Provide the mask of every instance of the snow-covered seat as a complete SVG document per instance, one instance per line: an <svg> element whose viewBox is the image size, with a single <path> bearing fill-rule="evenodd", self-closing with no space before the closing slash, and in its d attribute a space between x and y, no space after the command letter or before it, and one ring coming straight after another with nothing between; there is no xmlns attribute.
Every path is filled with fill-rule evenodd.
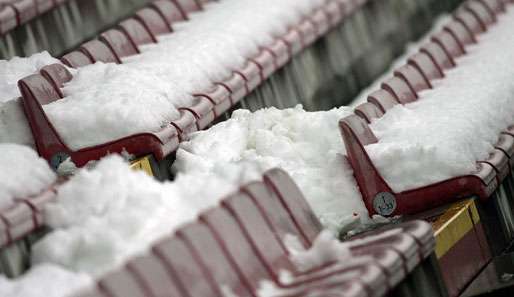
<svg viewBox="0 0 514 297"><path fill-rule="evenodd" d="M431 39L434 42L440 45L445 51L448 55L455 59L465 54L465 50L463 45L459 43L457 39L453 35L448 32L443 30L433 35Z"/></svg>
<svg viewBox="0 0 514 297"><path fill-rule="evenodd" d="M103 42L95 39L85 43L80 46L79 51L83 52L89 59L93 61L93 63L97 62L112 63L121 63L121 61L109 46Z"/></svg>
<svg viewBox="0 0 514 297"><path fill-rule="evenodd" d="M135 18L140 21L151 34L154 42L157 42L156 37L157 36L162 34L166 34L171 32L171 27L166 21L163 15L159 13L159 11L154 7L146 7L136 12Z"/></svg>
<svg viewBox="0 0 514 297"><path fill-rule="evenodd" d="M438 67L444 71L455 67L455 63L452 57L437 43L433 42L429 42L423 46L420 50L421 52L426 54L431 57Z"/></svg>
<svg viewBox="0 0 514 297"><path fill-rule="evenodd" d="M376 118L380 118L384 113L378 106L374 104L369 102L365 102L356 107L354 111L356 115L360 116L364 119L370 124L372 120Z"/></svg>
<svg viewBox="0 0 514 297"><path fill-rule="evenodd" d="M439 67L439 66L435 64L431 57L427 53L419 52L412 56L408 59L408 63L418 69L424 77L424 78L430 82L436 79L440 79L444 77L443 71Z"/></svg>
<svg viewBox="0 0 514 297"><path fill-rule="evenodd" d="M80 51L73 51L61 57L61 62L66 65L70 67L75 68L81 67L92 64L93 62L86 54Z"/></svg>
<svg viewBox="0 0 514 297"><path fill-rule="evenodd" d="M79 167L84 165L91 160L97 160L110 153L121 153L125 151L136 156L143 156L148 154L152 154L159 160L165 157L177 148L179 140L179 132L177 127L187 126L186 122L190 121L189 126L195 122L187 116L176 121L178 124L172 123L155 133L140 133L95 146L72 151L64 142L52 124L48 119L44 111L43 106L57 100L62 99L62 94L55 88L54 84L46 79L44 75L34 74L19 81L19 86L22 96L23 105L35 140L38 151L42 157L48 160L54 169L57 169L59 165L69 157ZM66 76L65 69L60 69L60 78L64 77L71 78L70 74Z"/></svg>
<svg viewBox="0 0 514 297"><path fill-rule="evenodd" d="M372 93L368 96L367 101L375 105L380 108L383 113L384 113L391 108L398 104L399 104L395 97L389 92L383 89L381 89Z"/></svg>
<svg viewBox="0 0 514 297"><path fill-rule="evenodd" d="M137 48L141 45L153 43L157 42L156 37L152 35L152 34L144 25L141 21L135 18L130 18L119 23L119 27L126 35L133 44Z"/></svg>
<svg viewBox="0 0 514 297"><path fill-rule="evenodd" d="M453 20L444 26L444 30L452 35L459 43L464 50L465 52L465 49L464 49L467 45L476 43L476 40L473 34L460 22L456 20Z"/></svg>
<svg viewBox="0 0 514 297"><path fill-rule="evenodd" d="M409 103L415 101L418 97L414 90L410 87L408 83L402 79L398 77L393 77L386 80L382 83L381 88L393 95L396 100L400 103L404 104Z"/></svg>
<svg viewBox="0 0 514 297"><path fill-rule="evenodd" d="M348 159L354 171L354 175L359 186L365 204L370 213L376 213L384 215L412 214L463 198L477 196L484 200L488 199L498 185L495 169L489 163L477 163L476 171L468 174L432 184L419 188L407 190L399 193L394 192L381 175L371 160L364 146L378 141L366 122L355 114L340 120L340 127L344 140Z"/></svg>
<svg viewBox="0 0 514 297"><path fill-rule="evenodd" d="M124 57L130 56L139 53L137 46L133 41L129 39L128 35L120 30L116 29L111 29L104 32L100 35L99 40L105 44L115 56L116 60L120 61Z"/></svg>
<svg viewBox="0 0 514 297"><path fill-rule="evenodd" d="M184 21L187 19L182 13L180 9L175 2L170 1L166 0L159 0L153 1L150 5L150 7L155 8L158 13L162 16L168 25L172 28L175 22Z"/></svg>
<svg viewBox="0 0 514 297"><path fill-rule="evenodd" d="M432 88L430 81L426 79L420 71L415 67L409 64L405 64L394 71L394 75L400 78L406 82L414 93L419 94L421 91Z"/></svg>

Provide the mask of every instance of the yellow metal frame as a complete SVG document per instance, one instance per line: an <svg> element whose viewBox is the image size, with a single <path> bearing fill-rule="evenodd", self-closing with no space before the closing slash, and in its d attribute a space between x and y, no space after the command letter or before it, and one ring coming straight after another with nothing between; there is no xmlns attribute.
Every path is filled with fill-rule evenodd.
<svg viewBox="0 0 514 297"><path fill-rule="evenodd" d="M480 217L475 203L475 199L468 199L454 204L432 224L435 233L436 241L436 247L435 251L438 259L442 257L456 244L469 232L473 229L474 225L480 221Z"/></svg>
<svg viewBox="0 0 514 297"><path fill-rule="evenodd" d="M154 176L154 175L150 161L150 156L146 156L133 161L132 160L130 167L135 170L140 170L145 172L150 176Z"/></svg>

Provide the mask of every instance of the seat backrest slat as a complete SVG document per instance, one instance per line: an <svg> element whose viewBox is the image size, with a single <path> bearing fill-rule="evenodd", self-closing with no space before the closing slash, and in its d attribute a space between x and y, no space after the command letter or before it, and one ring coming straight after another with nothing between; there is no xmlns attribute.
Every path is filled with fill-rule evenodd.
<svg viewBox="0 0 514 297"><path fill-rule="evenodd" d="M141 21L135 18L131 18L121 22L119 25L120 30L125 33L131 42L137 47L141 45L155 43L156 41L155 37L151 34Z"/></svg>
<svg viewBox="0 0 514 297"><path fill-rule="evenodd" d="M97 62L112 63L116 63L120 65L121 61L116 55L111 48L108 47L105 43L98 40L92 40L83 44L82 44L79 50L81 51L93 61L93 63Z"/></svg>
<svg viewBox="0 0 514 297"><path fill-rule="evenodd" d="M61 62L66 65L73 68L77 68L92 64L94 61L88 56L81 51L73 51L61 57Z"/></svg>
<svg viewBox="0 0 514 297"><path fill-rule="evenodd" d="M102 33L99 39L115 54L117 60L121 61L121 57L122 58L138 54L139 51L135 43L130 40L125 33L119 30L115 29L111 29Z"/></svg>
<svg viewBox="0 0 514 297"><path fill-rule="evenodd" d="M368 96L367 101L379 107L383 113L392 108L399 103L395 97L387 91L382 89L381 89L372 93Z"/></svg>
<svg viewBox="0 0 514 297"><path fill-rule="evenodd" d="M428 55L434 62L438 67L444 71L452 68L455 66L455 62L454 62L452 57L448 55L446 51L437 43L433 42L429 42L423 46L420 51Z"/></svg>
<svg viewBox="0 0 514 297"><path fill-rule="evenodd" d="M164 18L162 14L161 14L153 7L147 7L142 9L137 12L135 17L139 20L152 35L154 43L157 42L156 36L169 33L171 32L171 28Z"/></svg>
<svg viewBox="0 0 514 297"><path fill-rule="evenodd" d="M380 118L384 113L379 107L374 104L369 102L365 102L356 107L354 111L355 113L364 119L369 123L371 123L373 119Z"/></svg>
<svg viewBox="0 0 514 297"><path fill-rule="evenodd" d="M48 81L52 83L54 87L62 98L63 96L61 89L65 83L69 82L72 78L71 74L63 65L59 64L53 64L43 67L40 71L41 75L47 79Z"/></svg>
<svg viewBox="0 0 514 297"><path fill-rule="evenodd" d="M156 0L158 1L153 1L150 5L158 11L165 20L170 27L172 28L175 22L183 21L187 20L187 16L183 14L179 7L174 2L166 0Z"/></svg>
<svg viewBox="0 0 514 297"><path fill-rule="evenodd" d="M426 80L431 81L436 79L440 79L444 77L443 71L434 62L428 54L421 52L419 52L410 57L408 61L409 64L417 68L420 73L424 76Z"/></svg>
<svg viewBox="0 0 514 297"><path fill-rule="evenodd" d="M411 89L407 82L406 82L400 78L396 77L391 77L393 78L388 79L382 83L381 88L389 92L397 99L400 104L406 104L415 101L417 97L416 93Z"/></svg>

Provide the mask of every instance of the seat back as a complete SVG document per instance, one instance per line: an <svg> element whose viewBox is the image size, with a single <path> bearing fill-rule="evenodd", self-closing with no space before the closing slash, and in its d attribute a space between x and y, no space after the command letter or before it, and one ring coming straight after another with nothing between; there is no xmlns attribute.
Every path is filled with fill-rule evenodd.
<svg viewBox="0 0 514 297"><path fill-rule="evenodd" d="M384 89L380 89L372 93L368 96L367 101L375 105L380 108L380 109L384 114L388 110L392 108L399 103L395 97L390 93Z"/></svg>
<svg viewBox="0 0 514 297"><path fill-rule="evenodd" d="M445 25L444 30L451 34L458 42L461 47L465 53L465 48L467 45L476 43L476 40L473 34L460 22L456 20L454 20Z"/></svg>
<svg viewBox="0 0 514 297"><path fill-rule="evenodd" d="M233 266L226 257L225 254L208 227L200 223L194 223L180 229L176 235L183 239L186 244L189 248L194 249L200 260L210 275L210 279L216 287L216 292L218 296L222 296L221 290L221 286L225 286L238 296L253 296L248 288L244 285L244 281Z"/></svg>
<svg viewBox="0 0 514 297"><path fill-rule="evenodd" d="M364 119L369 123L374 119L382 117L384 113L378 106L374 104L369 102L365 102L356 107L354 111L356 115L360 116Z"/></svg>
<svg viewBox="0 0 514 297"><path fill-rule="evenodd" d="M187 20L187 16L183 13L176 3L171 1L165 0L156 0L158 1L153 1L150 5L162 16L170 28L172 28L175 22L183 21Z"/></svg>
<svg viewBox="0 0 514 297"><path fill-rule="evenodd" d="M465 49L464 48L458 41L454 36L447 31L444 30L438 33L437 33L432 36L432 41L440 45L449 56L455 59L456 58L461 56L465 53Z"/></svg>
<svg viewBox="0 0 514 297"><path fill-rule="evenodd" d="M175 236L159 243L152 248L152 251L163 264L170 275L184 292L187 292L190 297L212 296L212 292L216 292L218 286L213 286L212 282L206 281L210 277L192 252L192 250L181 240Z"/></svg>
<svg viewBox="0 0 514 297"><path fill-rule="evenodd" d="M409 84L402 79L398 77L393 77L388 79L382 83L381 88L387 91L396 98L397 101L402 104L406 104L414 101L418 98L416 93L410 88Z"/></svg>
<svg viewBox="0 0 514 297"><path fill-rule="evenodd" d="M485 31L491 25L496 22L496 17L494 13L488 10L488 7L481 2L477 0L469 0L471 1L467 1L463 4L465 8L466 9L472 13L478 20L481 24Z"/></svg>
<svg viewBox="0 0 514 297"><path fill-rule="evenodd" d="M305 237L310 244L315 240L322 229L323 228L321 223L314 213L304 196L296 184L286 172L280 169L273 169L265 173L264 178L265 184L273 191L286 207L290 216L293 218L300 231Z"/></svg>
<svg viewBox="0 0 514 297"><path fill-rule="evenodd" d="M63 95L61 89L63 87L64 83L69 82L72 78L71 74L63 65L59 64L52 64L43 67L40 71L41 75L47 79L54 87L62 99Z"/></svg>
<svg viewBox="0 0 514 297"><path fill-rule="evenodd" d="M506 11L505 3L504 3L500 0L480 0L489 10L490 11L495 14L498 14Z"/></svg>
<svg viewBox="0 0 514 297"><path fill-rule="evenodd" d="M452 57L437 43L433 42L429 42L422 47L420 51L426 54L431 57L431 58L438 67L444 71L448 69L453 68L455 64Z"/></svg>
<svg viewBox="0 0 514 297"><path fill-rule="evenodd" d="M395 76L400 78L406 82L409 86L411 90L417 94L422 91L433 87L430 83L417 68L409 64L406 64L395 70L394 73Z"/></svg>
<svg viewBox="0 0 514 297"><path fill-rule="evenodd" d="M142 22L135 18L130 18L119 23L119 27L121 31L125 33L125 34L136 48L139 46L146 44L155 43L158 41L156 39L144 25Z"/></svg>
<svg viewBox="0 0 514 297"><path fill-rule="evenodd" d="M85 54L93 63L98 62L111 63L115 63L120 64L121 60L118 58L113 50L107 46L107 44L98 40L92 40L83 44L82 44L79 50Z"/></svg>
<svg viewBox="0 0 514 297"><path fill-rule="evenodd" d="M455 14L455 20L459 22L474 36L475 36L486 31L486 29L475 15L469 11L465 9L459 9Z"/></svg>
<svg viewBox="0 0 514 297"><path fill-rule="evenodd" d="M121 61L121 57L122 58L138 54L139 51L135 43L131 40L128 37L125 33L119 30L115 29L111 29L102 33L99 39L108 46L110 50L115 56L117 60Z"/></svg>
<svg viewBox="0 0 514 297"><path fill-rule="evenodd" d="M73 68L77 68L92 64L94 61L88 56L81 51L73 51L61 57L61 62L66 65Z"/></svg>
<svg viewBox="0 0 514 297"><path fill-rule="evenodd" d="M425 78L429 82L436 79L440 79L444 77L443 71L435 63L428 54L421 52L415 54L409 58L408 63L418 69L418 70Z"/></svg>
<svg viewBox="0 0 514 297"><path fill-rule="evenodd" d="M226 209L218 207L210 210L200 216L200 220L206 224L214 235L225 252L225 256L233 263L239 272L241 277L253 292L257 291L262 280L267 279L272 279L272 275L265 265L264 265L254 249L245 237L241 229L235 220Z"/></svg>
<svg viewBox="0 0 514 297"><path fill-rule="evenodd" d="M141 22L144 26L148 32L150 32L153 38L153 42L157 42L156 36L166 34L171 32L171 28L164 18L163 15L158 12L155 8L151 7L147 7L142 9L137 12L135 18Z"/></svg>

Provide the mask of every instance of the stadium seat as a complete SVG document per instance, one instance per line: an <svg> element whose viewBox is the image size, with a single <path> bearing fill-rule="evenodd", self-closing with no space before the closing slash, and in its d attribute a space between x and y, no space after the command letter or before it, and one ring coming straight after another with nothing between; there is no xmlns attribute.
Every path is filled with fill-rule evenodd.
<svg viewBox="0 0 514 297"><path fill-rule="evenodd" d="M88 56L82 52L80 51L73 51L61 57L61 62L66 65L73 68L77 68L92 64L94 61Z"/></svg>
<svg viewBox="0 0 514 297"><path fill-rule="evenodd" d="M215 118L221 115L227 111L232 107L231 95L229 91L224 87L220 85L216 85L208 91L200 93L195 94L192 96L199 97L203 97L207 99L214 104L213 110Z"/></svg>
<svg viewBox="0 0 514 297"><path fill-rule="evenodd" d="M40 70L41 75L47 79L54 87L59 94L62 99L63 96L61 89L63 86L63 84L71 80L72 76L70 72L61 64L52 64L44 67Z"/></svg>
<svg viewBox="0 0 514 297"><path fill-rule="evenodd" d="M418 69L418 70L424 77L428 82L432 81L436 79L440 79L444 77L444 74L442 70L434 61L428 54L421 52L415 54L408 59L408 63Z"/></svg>
<svg viewBox="0 0 514 297"><path fill-rule="evenodd" d="M471 0L464 2L464 5L465 9L472 13L478 19L481 24L483 28L487 28L491 25L496 22L496 16L493 12L488 10L488 7L478 0Z"/></svg>
<svg viewBox="0 0 514 297"><path fill-rule="evenodd" d="M79 51L83 52L93 63L98 62L111 63L115 63L120 64L121 62L120 58L118 58L114 51L105 43L98 40L93 40L80 45ZM115 42L123 41L123 40L120 34L115 35L121 39L116 39ZM117 42L112 45L118 45Z"/></svg>
<svg viewBox="0 0 514 297"><path fill-rule="evenodd" d="M115 58L120 64L122 58L134 55L139 53L137 46L125 33L119 30L115 29L111 29L101 34L99 40L105 44L115 56Z"/></svg>
<svg viewBox="0 0 514 297"><path fill-rule="evenodd" d="M374 134L363 119L355 115L351 115L341 120L340 125L349 161L352 167L366 206L370 212L388 216L390 215L415 213L441 205L458 199L475 195L485 200L493 193L497 186L496 173L491 165L477 162L477 170L469 175L457 177L416 189L412 189L399 193L393 192L373 164L364 147L364 146L378 141Z"/></svg>
<svg viewBox="0 0 514 297"><path fill-rule="evenodd" d="M440 45L448 55L454 59L461 56L466 53L464 48L453 35L448 32L444 30L440 32L433 35L431 39L434 42Z"/></svg>
<svg viewBox="0 0 514 297"><path fill-rule="evenodd" d="M444 30L451 34L459 43L463 50L465 51L465 48L467 45L476 43L476 40L473 34L471 34L465 26L460 22L456 20L455 20L448 23L444 26Z"/></svg>
<svg viewBox="0 0 514 297"><path fill-rule="evenodd" d="M162 16L170 28L173 28L173 24L176 22L183 21L187 20L187 17L183 15L180 9L174 2L166 0L156 0L158 1L153 1L150 5Z"/></svg>
<svg viewBox="0 0 514 297"><path fill-rule="evenodd" d="M430 81L426 79L420 71L415 67L409 64L400 67L395 70L394 73L395 76L400 78L406 82L409 86L411 90L417 94L422 91L428 89L432 88Z"/></svg>
<svg viewBox="0 0 514 297"><path fill-rule="evenodd" d="M429 42L422 47L420 51L430 56L437 66L443 71L454 67L455 63L452 57L448 55L446 51L437 43L433 42Z"/></svg>
<svg viewBox="0 0 514 297"><path fill-rule="evenodd" d="M458 9L460 10L457 10L454 16L456 20L466 27L470 33L474 35L475 36L486 31L487 29L488 28L484 27L477 17L474 14L467 10L463 9Z"/></svg>
<svg viewBox="0 0 514 297"><path fill-rule="evenodd" d="M368 96L367 101L375 105L380 108L380 110L384 113L399 103L395 97L389 92L383 89L381 89L372 93Z"/></svg>
<svg viewBox="0 0 514 297"><path fill-rule="evenodd" d="M142 9L137 12L135 18L141 22L145 27L147 31L151 33L153 41L157 42L156 36L169 33L171 32L171 28L164 18L157 10L153 8L148 7Z"/></svg>
<svg viewBox="0 0 514 297"><path fill-rule="evenodd" d="M155 43L157 42L156 37L152 35L148 29L147 29L142 22L135 18L131 18L124 21L120 22L119 27L122 32L124 32L129 39L137 48L142 45L146 44Z"/></svg>
<svg viewBox="0 0 514 297"><path fill-rule="evenodd" d="M391 94L398 102L402 104L406 104L415 101L418 97L416 93L412 90L407 82L398 77L393 77L388 79L382 83L381 88L385 90Z"/></svg>
<svg viewBox="0 0 514 297"><path fill-rule="evenodd" d="M194 116L197 130L202 130L212 123L216 117L214 110L214 104L207 97L199 96L194 98L191 106L187 107L182 107L178 109L180 110L190 112Z"/></svg>
<svg viewBox="0 0 514 297"><path fill-rule="evenodd" d="M374 104L369 102L365 102L356 107L354 111L356 115L360 116L364 119L369 123L371 123L373 119L380 118L384 114L380 108Z"/></svg>

